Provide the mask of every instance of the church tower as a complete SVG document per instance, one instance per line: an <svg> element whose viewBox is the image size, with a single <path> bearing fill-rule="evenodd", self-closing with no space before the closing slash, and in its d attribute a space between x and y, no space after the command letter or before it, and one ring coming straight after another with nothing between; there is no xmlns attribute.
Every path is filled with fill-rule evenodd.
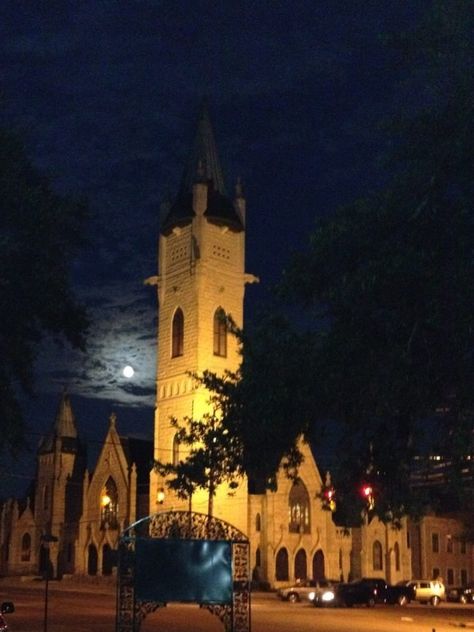
<svg viewBox="0 0 474 632"><path fill-rule="evenodd" d="M44 437L39 446L37 456L37 475L34 507L36 523L41 535L54 536L59 540L50 546L51 558L55 573L71 572L74 568L74 549L81 509L83 472L85 468L85 451L78 437L74 414L68 394L64 392L61 399L53 427L50 433Z"/></svg>
<svg viewBox="0 0 474 632"><path fill-rule="evenodd" d="M245 284L256 280L254 276L245 274L245 203L239 183L236 188L234 200L227 196L213 132L206 104L201 109L195 139L176 199L164 215L160 226L158 276L152 279L157 284L159 309L158 328L157 385L154 444L154 458L166 463L179 460L180 447L175 440L175 431L170 424L171 416L181 420L186 416L199 420L208 408L209 393L195 384L189 374L208 370L221 374L227 369L236 371L240 362L237 341L228 333L221 314L229 314L240 328L243 324L243 305ZM246 485L235 491L220 489L214 502L214 514L232 523L246 531ZM167 488L159 475L152 471L150 489L150 513L159 509L188 508L188 503L179 499ZM197 492L192 500L192 510L205 513L207 509L207 495ZM232 514L231 505L238 505L242 511L238 518ZM164 490L165 500L158 506L157 494ZM242 495L241 502L236 503L236 496Z"/></svg>

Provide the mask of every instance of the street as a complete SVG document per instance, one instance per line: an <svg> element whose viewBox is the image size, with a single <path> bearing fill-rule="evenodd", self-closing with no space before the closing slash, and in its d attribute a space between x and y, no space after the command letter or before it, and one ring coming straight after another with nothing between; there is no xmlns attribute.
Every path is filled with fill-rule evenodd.
<svg viewBox="0 0 474 632"><path fill-rule="evenodd" d="M437 608L415 604L403 608L396 606L378 606L372 609L364 607L329 609L317 609L306 603L291 604L279 601L273 593L257 593L252 596L251 620L253 632L377 632L434 632L450 632L457 627L474 629L474 607L455 604L443 604ZM70 579L60 582L50 582L47 632L113 632L115 619L115 591L113 585L79 583ZM7 616L11 632L44 632L44 582L22 582L5 578L0 581L0 600L14 600L16 612ZM223 626L215 616L195 605L172 604L149 615L142 625L141 632L222 632Z"/></svg>

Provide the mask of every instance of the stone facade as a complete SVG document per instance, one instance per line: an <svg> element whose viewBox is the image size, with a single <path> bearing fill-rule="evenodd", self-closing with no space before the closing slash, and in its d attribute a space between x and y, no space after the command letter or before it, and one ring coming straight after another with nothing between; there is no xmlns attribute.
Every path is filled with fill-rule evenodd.
<svg viewBox="0 0 474 632"><path fill-rule="evenodd" d="M178 457L174 430L170 423L171 416L181 421L185 416L197 419L207 410L208 394L194 385L188 373L210 370L221 374L226 368L233 371L238 367L239 359L235 339L229 335L226 355L216 354L214 316L219 308L230 314L239 327L243 327L243 304L245 284L256 279L245 272L245 200L239 185L233 202L226 198L213 135L207 112L202 110L196 141L176 202L164 219L159 238L158 275L148 280L157 285L158 303L158 345L157 390L154 437L154 456L160 461L169 462ZM310 447L301 440L304 461L299 471L300 480L297 486L281 472L277 475L276 490L258 494L249 493L247 480L242 480L237 488L231 490L225 485L218 489L214 505L214 515L231 523L248 535L251 543L251 559L255 579L276 586L299 578L323 576L345 580L362 576L383 576L392 582L412 578L412 555L406 520L398 530L375 519L357 529L342 529L334 524L331 513L321 507L322 478ZM150 514L159 509L188 509L190 505L167 489L165 480L152 470L150 480ZM191 506L194 511L207 512L207 496L201 493L193 496ZM216 189L221 193L220 207L215 205L210 213L211 197ZM174 324L177 312L180 319L179 332ZM234 217L227 209L233 205Z"/></svg>
<svg viewBox="0 0 474 632"><path fill-rule="evenodd" d="M111 416L109 427L96 466L91 474L86 468L86 451L79 438L69 396L64 393L52 431L42 439L37 452L37 473L28 496L20 501L9 499L1 505L0 522L0 575L43 575L47 568L54 578L68 574L112 574L115 562L114 553L121 530L135 520L148 514L148 477L152 453L152 442L118 436L115 414Z"/></svg>

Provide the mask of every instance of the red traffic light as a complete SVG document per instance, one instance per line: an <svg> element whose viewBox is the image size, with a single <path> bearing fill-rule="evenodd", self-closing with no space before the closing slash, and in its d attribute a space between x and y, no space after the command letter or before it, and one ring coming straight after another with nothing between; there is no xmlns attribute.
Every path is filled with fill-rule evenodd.
<svg viewBox="0 0 474 632"><path fill-rule="evenodd" d="M366 501L368 510L371 511L374 509L375 504L374 491L372 486L368 484L364 484L361 489L361 493L364 498Z"/></svg>

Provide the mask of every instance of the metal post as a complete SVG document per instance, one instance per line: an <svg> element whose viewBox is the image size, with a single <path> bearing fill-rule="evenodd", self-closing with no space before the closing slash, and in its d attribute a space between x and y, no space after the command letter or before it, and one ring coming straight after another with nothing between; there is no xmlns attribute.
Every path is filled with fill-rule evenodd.
<svg viewBox="0 0 474 632"><path fill-rule="evenodd" d="M46 567L45 584L44 607L44 611L43 632L47 632L48 620L48 606L49 588L50 566L50 543L58 541L58 538L50 534L43 534L40 539L44 546L47 552Z"/></svg>
<svg viewBox="0 0 474 632"><path fill-rule="evenodd" d="M45 586L44 607L44 615L43 632L47 632L48 612L48 599L49 577L49 545L47 548L48 554L48 558L46 570Z"/></svg>

